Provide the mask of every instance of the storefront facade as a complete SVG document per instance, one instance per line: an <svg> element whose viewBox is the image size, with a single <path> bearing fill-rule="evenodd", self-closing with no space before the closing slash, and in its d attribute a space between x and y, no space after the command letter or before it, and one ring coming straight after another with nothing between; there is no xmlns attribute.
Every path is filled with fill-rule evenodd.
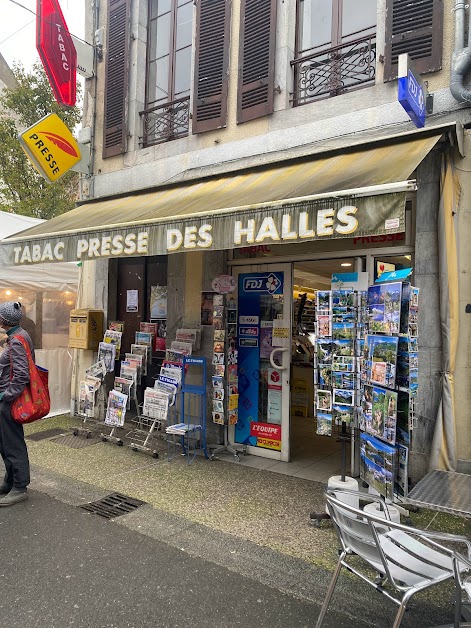
<svg viewBox="0 0 471 628"><path fill-rule="evenodd" d="M139 323L151 319L150 297L152 285L167 285L166 338L174 340L177 328L202 328L200 353L212 362L215 330L201 316L202 294L213 292L212 280L223 274L237 278L237 303L246 321L259 316L258 340L274 320L284 320L288 335L275 354L254 343L250 323L237 325L244 328L242 356L254 373L256 363L281 365L280 381L270 389L261 387L247 403L253 410L242 410L245 426L231 427L231 441L249 441L250 453L288 461L296 458L296 439L309 439L314 430L297 433L305 409L294 407L294 382L307 372L293 357L292 348L296 343L296 300L329 287L332 274L342 270L368 273L368 283L374 283L379 271L411 265L413 284L420 288L419 351L419 388L409 471L414 481L428 470L443 381L451 366L443 360L441 268L439 262L441 236L442 156L450 155L457 169L457 203L454 221L459 236L456 244L459 317L454 324L459 342L455 364L455 441L448 443L457 456L451 466L470 471L471 431L469 424L469 336L465 308L471 300L466 242L471 236L468 207L471 196L464 172L469 169L468 108L457 104L450 95L448 61L453 47L452 0L428 3L433 52L416 50L416 57L434 95L434 114L418 132L397 102L390 19L398 5L394 0L366 1L361 17L341 1L324 3L332 23L332 37L318 49L311 0L266 2L267 39L251 38L241 12L250 10L252 2L186 2L151 0L112 0L87 13L89 35L104 26L108 39L103 62L96 60L96 76L86 82L84 125L90 127L93 159L89 176L81 178L80 207L21 238L2 243L2 262L19 266L68 260L84 262L79 307L103 309L106 321L125 320L124 351ZM346 83L329 64L329 50L359 44L364 61ZM269 63L255 103L249 97L254 86L244 82L244 62L261 57ZM242 294L246 279L251 282L261 274L272 274L279 285L272 295ZM95 358L92 352L75 350L76 379L72 406L77 400L77 383ZM329 82L318 87L309 62L316 58ZM208 421L208 441L222 442L222 427ZM265 447L250 445L252 422L265 440ZM127 290L137 290L137 312L126 309ZM171 37L159 39L164 48L157 47L155 37L171 24ZM216 28L214 36L201 40L200 34L208 23ZM266 52L243 56L256 40ZM422 22L413 33L407 24L408 40L422 37ZM205 76L216 66L222 74L205 84ZM275 428L268 434L262 429L270 417ZM221 94L204 91L221 84ZM362 41L352 40L351 33L362 32ZM205 58L222 61L207 68Z"/></svg>

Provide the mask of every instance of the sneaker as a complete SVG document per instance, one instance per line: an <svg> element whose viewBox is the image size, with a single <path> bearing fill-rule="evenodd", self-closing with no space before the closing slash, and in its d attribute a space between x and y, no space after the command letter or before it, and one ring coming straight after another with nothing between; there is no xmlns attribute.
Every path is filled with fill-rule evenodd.
<svg viewBox="0 0 471 628"><path fill-rule="evenodd" d="M8 507L20 502L28 500L28 494L26 488L19 488L13 487L7 495L0 500L0 507Z"/></svg>
<svg viewBox="0 0 471 628"><path fill-rule="evenodd" d="M3 482L0 486L0 495L4 495L8 494L11 490L12 489L12 485L7 483L8 482Z"/></svg>

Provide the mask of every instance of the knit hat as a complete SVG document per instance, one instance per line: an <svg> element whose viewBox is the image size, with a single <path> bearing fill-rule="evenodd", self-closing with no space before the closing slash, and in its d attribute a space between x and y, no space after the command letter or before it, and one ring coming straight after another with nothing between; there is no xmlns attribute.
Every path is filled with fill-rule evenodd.
<svg viewBox="0 0 471 628"><path fill-rule="evenodd" d="M0 304L0 322L2 321L6 324L10 326L14 326L18 325L23 314L20 302L7 302Z"/></svg>

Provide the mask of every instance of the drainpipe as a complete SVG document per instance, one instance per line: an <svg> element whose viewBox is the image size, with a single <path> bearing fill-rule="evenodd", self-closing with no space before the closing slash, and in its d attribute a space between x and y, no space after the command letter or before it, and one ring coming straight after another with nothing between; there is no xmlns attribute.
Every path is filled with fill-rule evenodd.
<svg viewBox="0 0 471 628"><path fill-rule="evenodd" d="M450 84L450 90L454 98L460 103L471 103L471 90L464 87L464 81L466 76L471 69L471 48L468 40L468 46L465 48L465 12L467 5L461 0L456 0L454 9L455 17L455 46L452 58L452 64ZM469 26L471 29L471 9L469 12Z"/></svg>

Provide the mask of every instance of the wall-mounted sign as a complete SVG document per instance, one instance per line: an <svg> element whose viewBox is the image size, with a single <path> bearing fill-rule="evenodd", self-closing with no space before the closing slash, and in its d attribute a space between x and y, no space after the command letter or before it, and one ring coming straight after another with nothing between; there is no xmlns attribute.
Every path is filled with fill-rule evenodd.
<svg viewBox="0 0 471 628"><path fill-rule="evenodd" d="M76 105L76 73L77 57L76 50L60 7L58 0L37 0L37 27L36 46L56 99L58 103L70 106Z"/></svg>
<svg viewBox="0 0 471 628"><path fill-rule="evenodd" d="M336 273L332 274L331 283L331 290L337 290L347 289L363 291L368 289L369 276L367 272L356 272L352 273Z"/></svg>
<svg viewBox="0 0 471 628"><path fill-rule="evenodd" d="M43 177L51 183L57 180L82 159L78 144L70 131L63 121L55 114L50 114L17 136L28 158Z"/></svg>
<svg viewBox="0 0 471 628"><path fill-rule="evenodd" d="M427 90L418 72L414 69L410 58L408 54L401 54L398 58L398 100L416 127L421 128L425 126L426 112L426 104Z"/></svg>

